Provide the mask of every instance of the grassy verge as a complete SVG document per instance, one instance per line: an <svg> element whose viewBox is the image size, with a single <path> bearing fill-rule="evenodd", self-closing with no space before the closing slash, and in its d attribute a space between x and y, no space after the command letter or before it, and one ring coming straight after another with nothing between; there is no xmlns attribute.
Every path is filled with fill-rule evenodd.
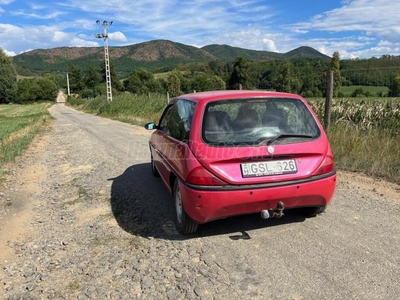
<svg viewBox="0 0 400 300"><path fill-rule="evenodd" d="M400 184L400 126L400 98L380 98L367 97L363 98L342 98L334 99L331 114L331 126L327 132L334 152L337 169L361 172L376 177L385 179ZM73 100L69 104L87 112L137 125L142 125L147 121L158 121L167 101L165 96L147 97L134 97L127 94L116 97L113 102L109 103L104 99L99 98L91 101ZM322 122L323 119L324 107L324 99L307 99Z"/></svg>
<svg viewBox="0 0 400 300"><path fill-rule="evenodd" d="M333 100L331 115L331 125L328 131L329 138L335 158L335 162L338 169L359 172L378 178L383 178L389 181L400 184L400 98L341 98ZM309 101L318 116L322 120L324 108L324 99L313 99Z"/></svg>
<svg viewBox="0 0 400 300"><path fill-rule="evenodd" d="M141 96L133 96L129 94L124 94L114 97L112 102L107 102L104 97L99 97L89 101L71 98L69 98L67 104L86 112L104 117L117 120L128 123L138 125L143 125L147 122L153 121L157 122L161 114L167 103L167 99L165 95Z"/></svg>
<svg viewBox="0 0 400 300"><path fill-rule="evenodd" d="M335 162L339 169L364 173L371 176L385 179L400 184L400 137L393 136L391 133L377 129L372 128L364 130L350 123L339 122L335 124L328 130L328 134L335 158Z"/></svg>
<svg viewBox="0 0 400 300"><path fill-rule="evenodd" d="M10 104L6 105L0 105L0 181L4 172L3 168L6 163L14 161L16 157L22 154L28 147L35 135L45 128L51 118L47 110L52 104L48 103L39 103L41 104L21 105L14 105Z"/></svg>

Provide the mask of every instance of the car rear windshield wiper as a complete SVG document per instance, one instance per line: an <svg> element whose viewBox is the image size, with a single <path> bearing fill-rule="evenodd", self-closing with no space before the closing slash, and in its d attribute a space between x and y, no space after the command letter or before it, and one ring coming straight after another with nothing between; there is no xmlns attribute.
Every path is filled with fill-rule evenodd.
<svg viewBox="0 0 400 300"><path fill-rule="evenodd" d="M266 141L267 141L266 145L268 146L272 144L277 140L279 139L290 138L302 138L311 139L315 137L311 135L295 134L280 134L271 138L267 138L260 141L259 142L258 144L260 144Z"/></svg>

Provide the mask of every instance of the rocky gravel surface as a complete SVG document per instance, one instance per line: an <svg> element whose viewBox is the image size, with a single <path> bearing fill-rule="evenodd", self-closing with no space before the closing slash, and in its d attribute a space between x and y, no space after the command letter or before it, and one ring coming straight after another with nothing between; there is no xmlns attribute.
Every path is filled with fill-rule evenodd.
<svg viewBox="0 0 400 300"><path fill-rule="evenodd" d="M337 195L327 212L315 218L306 219L289 212L285 218L277 220L263 220L258 216L244 216L217 221L201 226L198 234L186 237L177 234L174 225L174 211L171 197L161 181L151 176L147 141L149 134L140 128L83 114L61 105L52 107L51 112L56 119L51 130L34 141L30 151L10 168L10 173L0 188L0 235L1 239L0 258L0 299L296 299L395 299L400 293L400 257L399 188L394 185L358 180L355 175L343 175L346 180L339 181Z"/></svg>

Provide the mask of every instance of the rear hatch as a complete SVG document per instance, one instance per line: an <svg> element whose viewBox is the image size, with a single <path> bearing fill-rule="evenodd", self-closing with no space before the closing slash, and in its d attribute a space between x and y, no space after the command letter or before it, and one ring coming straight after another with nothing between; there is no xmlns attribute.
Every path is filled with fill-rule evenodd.
<svg viewBox="0 0 400 300"><path fill-rule="evenodd" d="M269 183L302 179L315 175L323 163L327 155L332 155L328 141L317 119L301 99L293 98L259 98L257 99L235 99L211 102L204 109L201 132L201 142L191 146L192 152L199 162L209 171L222 180L230 184L248 184Z"/></svg>
<svg viewBox="0 0 400 300"><path fill-rule="evenodd" d="M222 147L205 145L194 148L193 153L204 167L220 179L230 184L254 184L295 180L309 177L316 172L324 160L328 151L327 143L323 142L323 137L313 141L284 144L256 146L244 146Z"/></svg>

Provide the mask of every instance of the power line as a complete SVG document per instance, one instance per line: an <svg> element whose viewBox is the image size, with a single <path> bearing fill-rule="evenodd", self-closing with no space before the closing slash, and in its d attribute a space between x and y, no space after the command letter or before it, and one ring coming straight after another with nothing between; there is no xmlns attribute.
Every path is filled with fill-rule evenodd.
<svg viewBox="0 0 400 300"><path fill-rule="evenodd" d="M132 7L140 0L137 0L132 3L132 1L130 0L126 0L126 1L122 3L119 7L114 10L114 13L113 13L111 18L113 19L117 19L117 17L121 16L118 13L122 12L122 8L125 8L128 4L130 9ZM125 12L128 9L124 9Z"/></svg>

